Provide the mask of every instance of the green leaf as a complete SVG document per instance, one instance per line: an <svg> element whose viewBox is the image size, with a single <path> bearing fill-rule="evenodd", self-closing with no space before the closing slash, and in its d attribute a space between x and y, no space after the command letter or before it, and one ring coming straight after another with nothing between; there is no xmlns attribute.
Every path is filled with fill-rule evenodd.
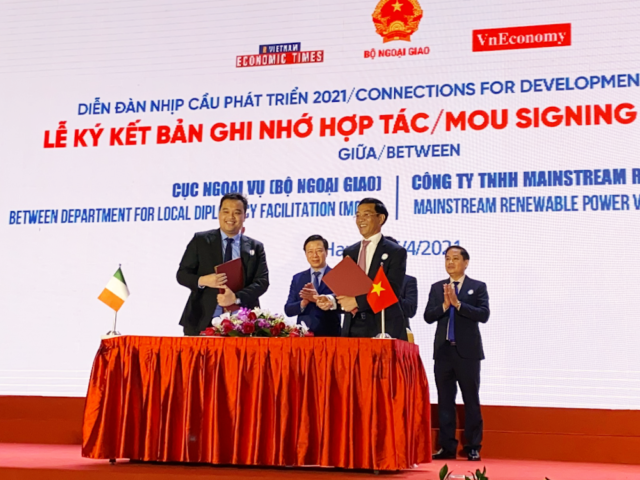
<svg viewBox="0 0 640 480"><path fill-rule="evenodd" d="M257 330L256 328L255 336L260 337L271 337L271 331L265 328L258 328Z"/></svg>
<svg viewBox="0 0 640 480"><path fill-rule="evenodd" d="M439 479L441 480L445 480L447 476L448 470L448 466L446 463L441 469L439 473Z"/></svg>

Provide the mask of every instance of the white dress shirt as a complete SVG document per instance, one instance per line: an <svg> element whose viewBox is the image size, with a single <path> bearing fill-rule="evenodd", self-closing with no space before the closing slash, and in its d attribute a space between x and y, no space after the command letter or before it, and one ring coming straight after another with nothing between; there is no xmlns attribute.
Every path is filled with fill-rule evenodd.
<svg viewBox="0 0 640 480"><path fill-rule="evenodd" d="M362 241L367 240L371 242L367 245L366 256L366 269L365 273L368 274L375 251L382 237L382 233L380 232L372 236L367 239L364 238L362 239L360 248L358 252L358 259L359 257L360 251L362 248Z"/></svg>

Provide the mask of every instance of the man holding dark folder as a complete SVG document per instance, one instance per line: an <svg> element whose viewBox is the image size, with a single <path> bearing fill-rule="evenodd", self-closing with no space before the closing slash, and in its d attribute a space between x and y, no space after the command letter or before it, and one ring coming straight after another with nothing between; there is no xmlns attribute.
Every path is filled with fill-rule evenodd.
<svg viewBox="0 0 640 480"><path fill-rule="evenodd" d="M395 294L399 298L405 276L407 251L395 242L387 239L381 234L381 229L388 218L388 211L382 202L374 198L365 198L359 204L355 218L357 227L362 237L361 241L344 249L343 256L350 256L367 275L370 279L374 279L381 265ZM367 294L354 297L346 296L338 296L337 298L341 306L346 312L343 325L342 336L349 337L374 337L382 332L382 312L374 313L367 299ZM407 340L407 324L400 303L396 303L385 309L385 330L392 338Z"/></svg>
<svg viewBox="0 0 640 480"><path fill-rule="evenodd" d="M220 203L219 216L220 229L196 233L188 245L181 261L177 274L178 283L190 289L191 292L179 324L183 326L185 335L197 335L210 325L213 318L223 313L223 308L245 307L254 308L259 306L259 297L266 292L269 285L268 270L263 244L242 234L248 203L245 197L238 193L230 193L223 196ZM227 273L216 272L217 267ZM228 286L235 285L235 291Z"/></svg>

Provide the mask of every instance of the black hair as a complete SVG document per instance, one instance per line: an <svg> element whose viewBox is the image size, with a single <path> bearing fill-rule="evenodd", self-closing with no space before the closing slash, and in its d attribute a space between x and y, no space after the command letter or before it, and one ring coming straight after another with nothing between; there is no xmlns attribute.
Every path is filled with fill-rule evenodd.
<svg viewBox="0 0 640 480"><path fill-rule="evenodd" d="M444 255L445 255L445 257L449 250L453 249L457 249L460 250L461 255L463 259L463 260L467 260L471 259L466 249L460 246L456 245L451 245L445 250Z"/></svg>
<svg viewBox="0 0 640 480"><path fill-rule="evenodd" d="M220 209L222 209L222 206L225 200L241 201L243 205L245 214L248 208L248 201L246 197L240 193L227 193L221 198L220 205Z"/></svg>
<svg viewBox="0 0 640 480"><path fill-rule="evenodd" d="M389 216L388 211L384 204L379 200L375 198L367 197L360 201L358 205L367 204L373 204L375 208L376 213L386 215L382 225L388 220Z"/></svg>
<svg viewBox="0 0 640 480"><path fill-rule="evenodd" d="M322 241L326 252L328 249L328 241L320 235L316 234L312 235L306 239L303 246L303 250L306 251L306 246L309 242L316 241Z"/></svg>

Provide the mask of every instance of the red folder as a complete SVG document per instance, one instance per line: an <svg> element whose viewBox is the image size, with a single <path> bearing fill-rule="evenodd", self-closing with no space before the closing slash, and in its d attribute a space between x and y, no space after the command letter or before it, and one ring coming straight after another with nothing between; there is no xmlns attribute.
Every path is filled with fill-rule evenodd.
<svg viewBox="0 0 640 480"><path fill-rule="evenodd" d="M244 276L241 258L237 258L228 262L226 262L215 267L215 271L217 274L224 273L227 275L226 287L235 293L241 290L244 286ZM232 305L223 308L226 311L234 311L240 308L236 305Z"/></svg>
<svg viewBox="0 0 640 480"><path fill-rule="evenodd" d="M322 277L322 281L329 287L336 296L344 296L355 297L368 294L371 290L373 282L359 266L348 256L347 256L330 271Z"/></svg>

